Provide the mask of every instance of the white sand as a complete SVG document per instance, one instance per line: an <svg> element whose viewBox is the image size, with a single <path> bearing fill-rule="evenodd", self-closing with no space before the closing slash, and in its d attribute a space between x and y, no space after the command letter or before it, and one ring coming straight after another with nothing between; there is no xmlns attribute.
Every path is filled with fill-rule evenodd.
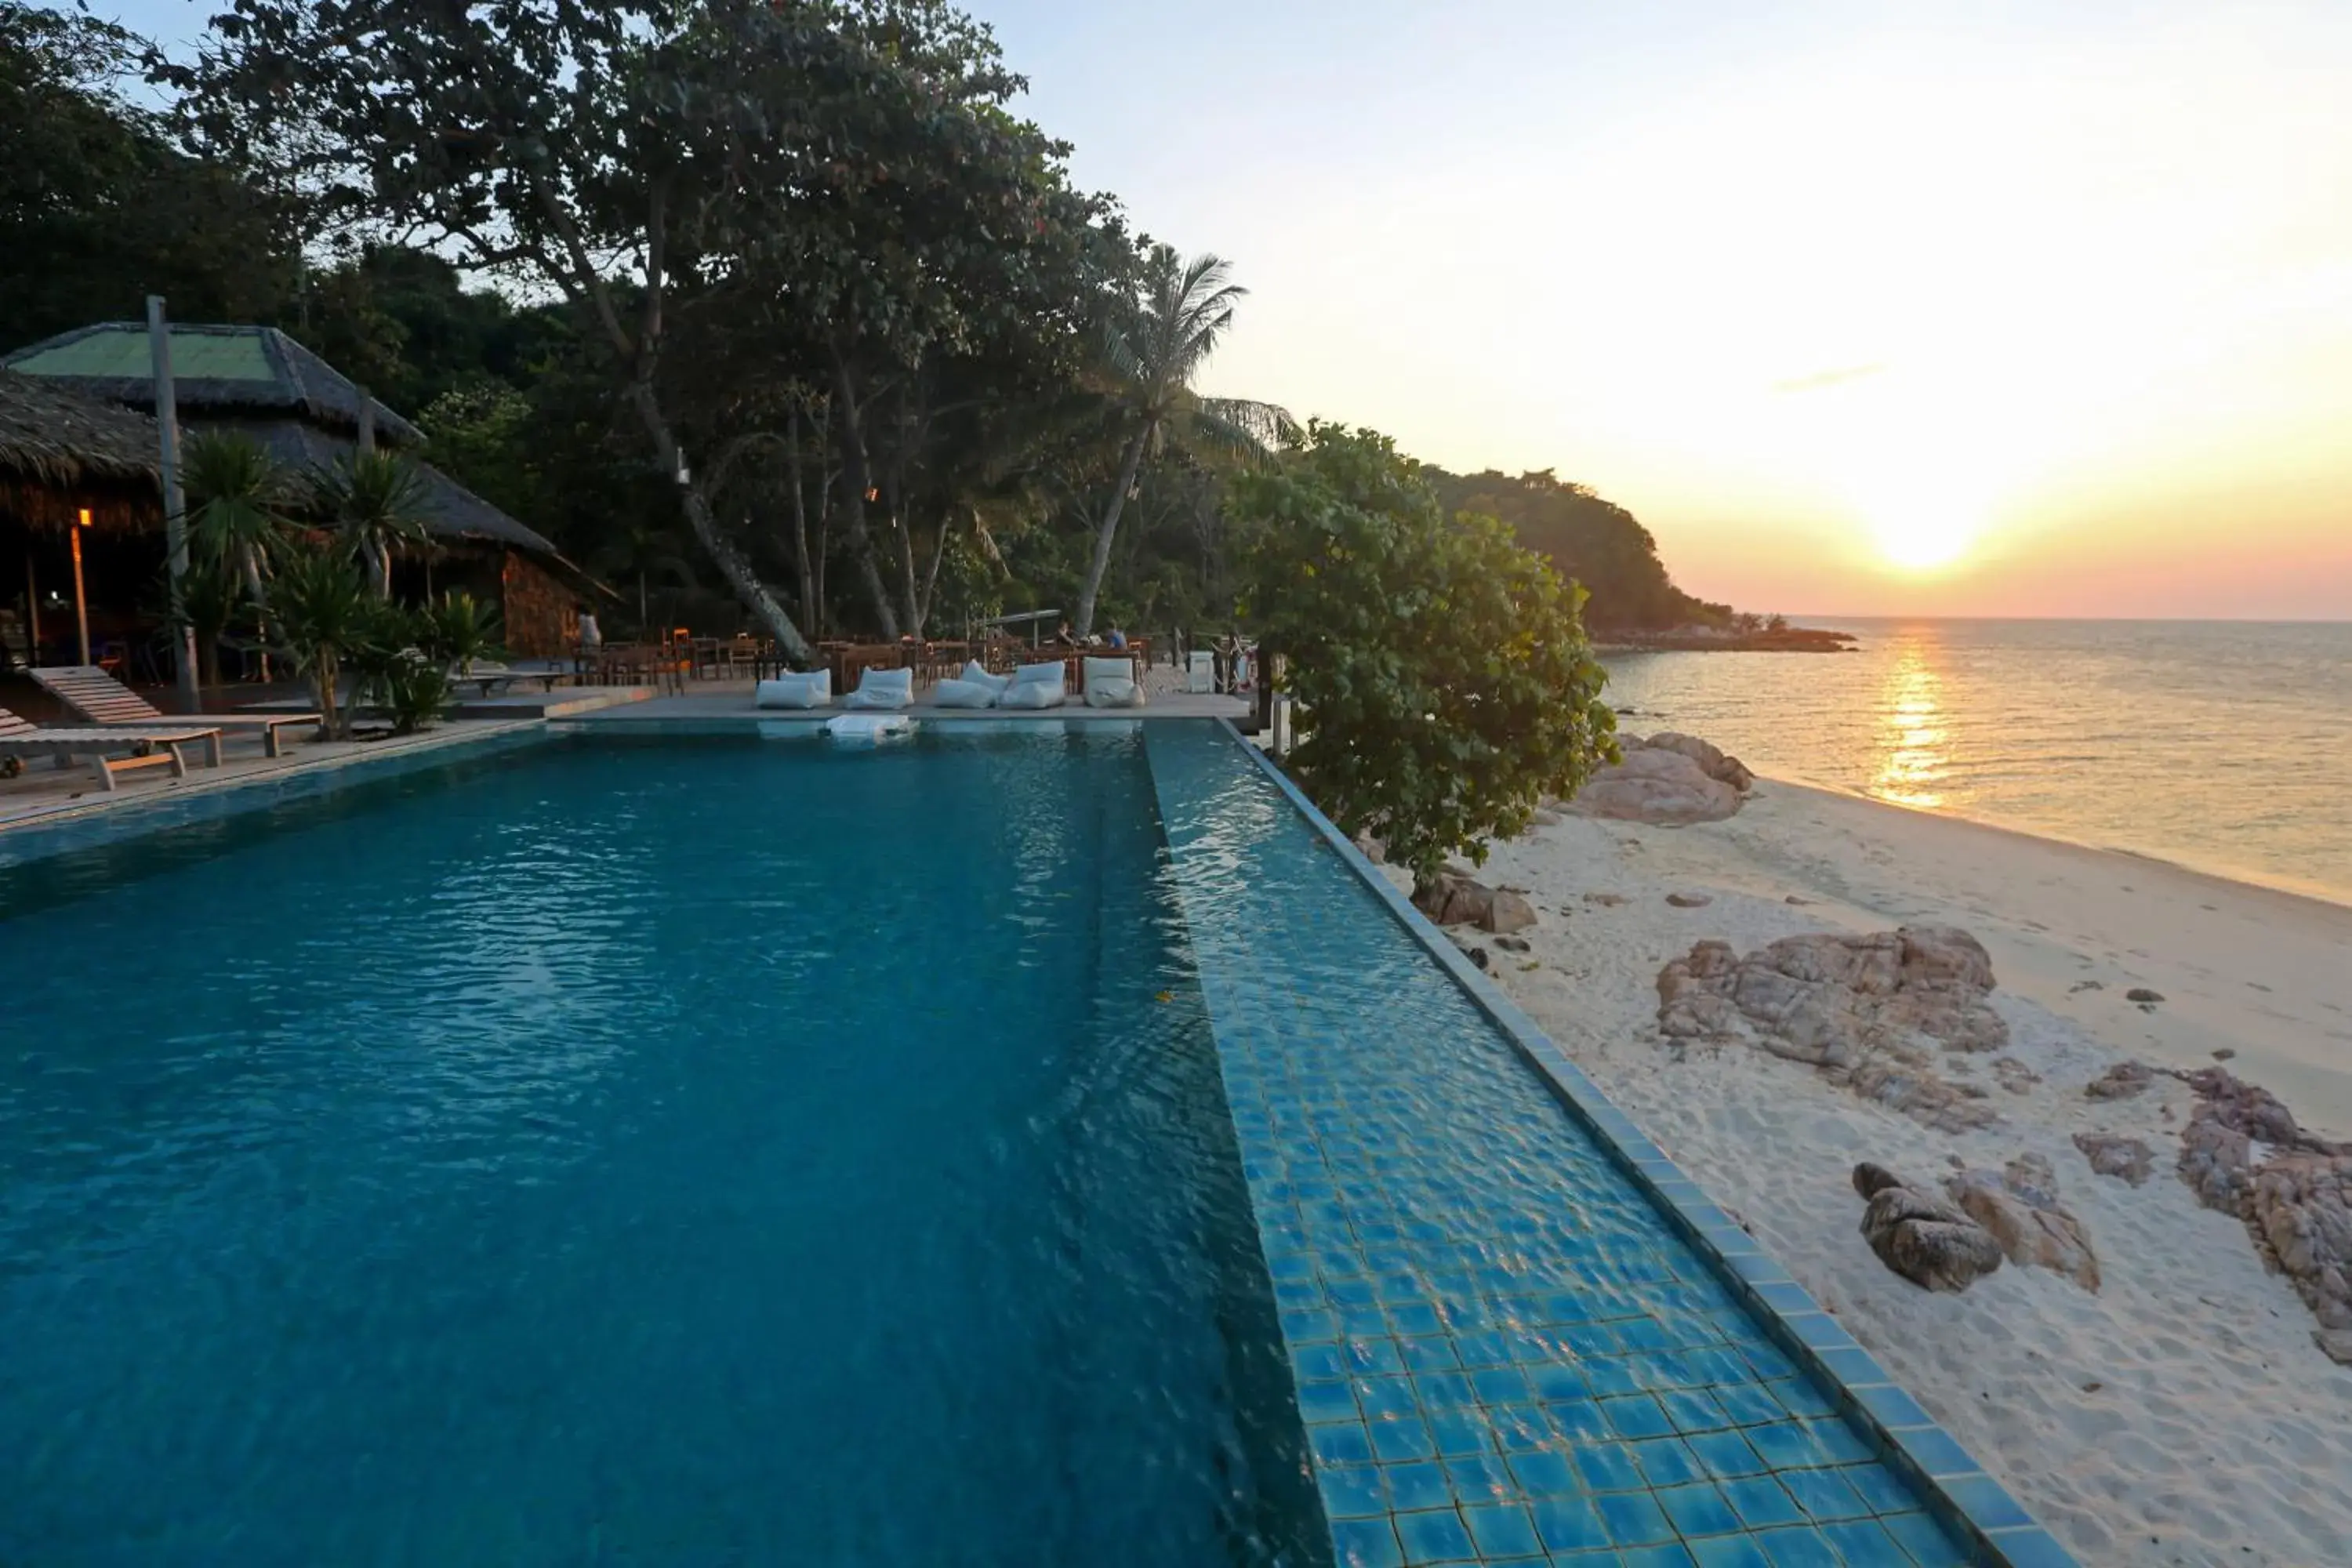
<svg viewBox="0 0 2352 1568"><path fill-rule="evenodd" d="M1543 916L1528 955L1489 950L1503 985L1715 1198L1738 1210L1770 1249L2037 1517L2089 1563L2316 1565L2352 1563L2352 1376L2315 1349L2311 1314L2284 1279L2265 1274L2240 1222L2198 1206L2172 1168L2190 1095L2168 1078L2134 1101L2089 1102L2081 1087L2115 1059L2203 1067L2215 1048L2235 1048L2231 1069L2279 1093L2309 1126L2352 1134L2352 911L2121 855L2094 851L1768 780L1733 821L1679 830L1573 820L1497 847L1483 879L1529 888ZM1981 1133L1941 1134L1825 1083L1809 1068L1753 1051L1670 1048L1655 1028L1655 973L1701 938L1724 938L1742 952L1796 931L1884 930L1906 922L1953 923L1973 931L1991 952L2016 1055L2046 1080L2025 1096L1992 1091L2004 1122ZM1861 1239L1850 1168L1867 1157L1919 1180L1948 1174L1948 1153L1990 1168L2027 1150L2047 1156L2099 1253L2105 1282L2095 1296L2053 1273L2007 1266L1957 1298L1921 1291L1884 1268ZM2083 1129L2140 1135L2156 1152L2156 1172L2139 1190L2092 1173L2069 1135ZM2125 1000L2133 985L2164 994L2152 1013ZM1669 907L1668 891L1712 896L1703 909ZM1622 907L1588 905L1585 892L1622 894Z"/></svg>

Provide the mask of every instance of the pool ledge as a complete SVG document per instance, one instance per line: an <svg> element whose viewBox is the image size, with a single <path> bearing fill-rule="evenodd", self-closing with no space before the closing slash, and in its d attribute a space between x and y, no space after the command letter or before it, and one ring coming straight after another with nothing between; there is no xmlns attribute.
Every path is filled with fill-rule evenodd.
<svg viewBox="0 0 2352 1568"><path fill-rule="evenodd" d="M1559 1099L1764 1327L1776 1343L1832 1394L1844 1415L1874 1440L1887 1464L1909 1482L1938 1519L1984 1563L1999 1568L2070 1568L2075 1560L1803 1289L1577 1066L1320 812L1277 764L1229 721L1218 724L1538 1073Z"/></svg>

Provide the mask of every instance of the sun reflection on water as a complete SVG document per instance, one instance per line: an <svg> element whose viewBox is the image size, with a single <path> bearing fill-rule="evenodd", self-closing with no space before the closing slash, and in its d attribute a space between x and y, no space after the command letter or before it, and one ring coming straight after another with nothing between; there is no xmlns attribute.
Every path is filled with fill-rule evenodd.
<svg viewBox="0 0 2352 1568"><path fill-rule="evenodd" d="M1879 756L1870 794L1896 804L1925 809L1939 808L1948 802L1943 787L1948 772L1948 732L1941 701L1942 679L1921 643L1910 641L1902 648L1882 690L1876 746Z"/></svg>

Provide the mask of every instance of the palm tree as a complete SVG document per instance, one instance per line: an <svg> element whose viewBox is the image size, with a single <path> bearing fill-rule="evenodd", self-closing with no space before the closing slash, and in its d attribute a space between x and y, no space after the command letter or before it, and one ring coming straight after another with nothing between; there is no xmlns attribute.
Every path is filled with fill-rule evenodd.
<svg viewBox="0 0 2352 1568"><path fill-rule="evenodd" d="M325 733L338 739L348 731L340 700L343 666L380 639L381 607L349 556L330 550L291 551L280 566L275 587L273 632L278 648L297 669L311 677Z"/></svg>
<svg viewBox="0 0 2352 1568"><path fill-rule="evenodd" d="M422 542L426 536L427 494L413 463L395 454L380 451L356 451L317 471L312 481L319 509L344 537L353 553L366 565L379 599L390 598L392 554L399 543Z"/></svg>
<svg viewBox="0 0 2352 1568"><path fill-rule="evenodd" d="M209 564L219 584L237 583L257 613L268 615L267 580L272 572L272 559L294 535L296 526L284 510L291 500L289 476L252 437L236 432L207 432L190 442L184 463L189 542L199 561ZM207 682L216 678L216 650L204 642L203 623L196 623ZM219 609L214 635L226 626L234 611L207 602L207 619ZM267 653L263 655L263 679L268 679Z"/></svg>
<svg viewBox="0 0 2352 1568"><path fill-rule="evenodd" d="M1171 246L1155 245L1146 262L1143 292L1127 319L1114 323L1106 337L1104 359L1122 416L1132 424L1115 485L1097 524L1092 556L1073 617L1076 636L1088 636L1122 510L1135 488L1141 462L1171 443L1261 459L1296 431L1288 415L1276 405L1246 400L1201 397L1191 390L1190 382L1213 353L1245 289L1229 280L1227 262L1206 252L1188 262Z"/></svg>

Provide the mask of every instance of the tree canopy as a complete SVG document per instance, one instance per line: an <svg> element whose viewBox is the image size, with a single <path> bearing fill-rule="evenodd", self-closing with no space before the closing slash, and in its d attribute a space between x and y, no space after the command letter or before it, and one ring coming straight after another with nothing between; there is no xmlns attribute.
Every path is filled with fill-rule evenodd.
<svg viewBox="0 0 2352 1568"><path fill-rule="evenodd" d="M1023 84L986 26L940 0L539 0L453 6L403 0L222 0L193 57L170 63L122 28L66 9L0 0L0 130L15 154L0 171L0 349L95 321L131 319L160 291L176 318L269 323L307 343L424 429L434 463L551 540L621 597L601 606L622 624L764 628L793 649L819 636L953 633L971 616L1057 605L1090 625L1234 628L1255 521L1229 503L1235 486L1297 439L1280 409L1202 390L1199 371L1248 300L1227 263L1131 232L1115 199L1074 184L1066 146L1013 110ZM1675 591L1643 528L1622 510L1554 477L1424 471L1445 509L1495 516L1591 591L1591 617L1606 629L1711 619L1718 610Z"/></svg>
<svg viewBox="0 0 2352 1568"><path fill-rule="evenodd" d="M1374 433L1317 424L1301 450L1274 471L1236 479L1231 505L1251 530L1249 616L1287 666L1284 683L1301 709L1302 737L1286 764L1338 826L1380 838L1391 863L1408 867L1425 887L1452 853L1483 863L1488 837L1518 833L1544 795L1572 795L1597 764L1613 755L1613 712L1599 699L1603 679L1577 616L1583 595L1490 516L1447 513L1421 467Z"/></svg>

